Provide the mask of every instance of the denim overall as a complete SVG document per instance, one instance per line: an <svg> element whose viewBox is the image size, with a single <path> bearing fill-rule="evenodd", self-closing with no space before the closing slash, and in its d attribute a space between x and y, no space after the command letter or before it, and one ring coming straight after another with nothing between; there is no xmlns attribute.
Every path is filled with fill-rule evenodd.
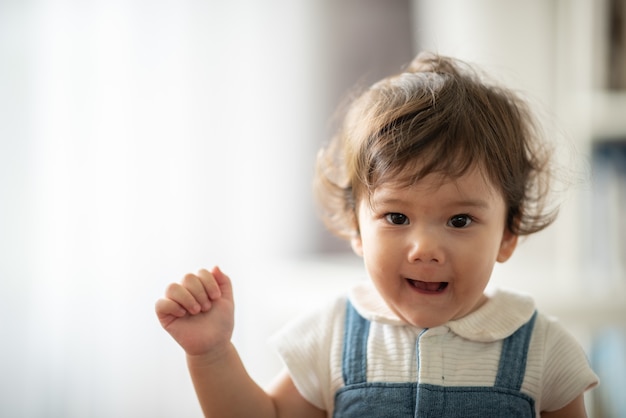
<svg viewBox="0 0 626 418"><path fill-rule="evenodd" d="M536 316L536 311L530 320L513 334L504 340L497 375L494 386L488 387L477 386L449 387L409 382L403 383L367 382L367 343L370 321L360 316L348 300L346 313L342 368L345 386L338 390L335 397L335 408L333 416L337 418L353 417L358 418L374 417L379 418L446 418L450 417L479 418L504 417L509 418L535 417L534 400L527 395L520 392L525 373L527 352ZM416 347L419 356L419 339L426 330L417 338Z"/></svg>

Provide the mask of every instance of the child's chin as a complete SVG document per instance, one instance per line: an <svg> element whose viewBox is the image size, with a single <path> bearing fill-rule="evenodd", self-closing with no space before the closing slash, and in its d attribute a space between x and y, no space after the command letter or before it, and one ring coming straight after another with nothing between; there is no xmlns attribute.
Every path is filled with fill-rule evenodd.
<svg viewBox="0 0 626 418"><path fill-rule="evenodd" d="M451 319L446 317L444 318L440 316L434 317L430 315L413 315L411 316L405 316L404 318L407 323L417 328L434 328L443 325Z"/></svg>

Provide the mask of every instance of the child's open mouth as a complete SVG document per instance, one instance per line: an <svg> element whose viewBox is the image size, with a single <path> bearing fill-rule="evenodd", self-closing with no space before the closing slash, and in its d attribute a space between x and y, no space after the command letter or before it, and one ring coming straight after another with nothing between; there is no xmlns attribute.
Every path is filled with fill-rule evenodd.
<svg viewBox="0 0 626 418"><path fill-rule="evenodd" d="M418 280L408 279L407 280L411 286L423 293L435 294L443 292L448 286L448 282L426 282Z"/></svg>

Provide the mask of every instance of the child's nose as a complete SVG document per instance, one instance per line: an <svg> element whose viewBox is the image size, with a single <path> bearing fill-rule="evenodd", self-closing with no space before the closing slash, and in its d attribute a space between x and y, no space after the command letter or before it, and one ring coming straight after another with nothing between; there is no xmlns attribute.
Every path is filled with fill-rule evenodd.
<svg viewBox="0 0 626 418"><path fill-rule="evenodd" d="M417 228L411 236L410 247L408 256L410 262L414 262L435 263L440 264L444 262L445 258L443 248L441 244L441 239L436 232L427 228Z"/></svg>

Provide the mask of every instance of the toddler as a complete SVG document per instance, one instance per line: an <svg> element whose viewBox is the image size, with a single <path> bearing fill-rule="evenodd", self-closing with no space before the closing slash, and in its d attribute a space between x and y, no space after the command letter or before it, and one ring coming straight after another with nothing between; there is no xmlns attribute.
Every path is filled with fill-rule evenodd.
<svg viewBox="0 0 626 418"><path fill-rule="evenodd" d="M556 321L537 312L530 296L506 290L485 291L495 263L509 260L520 237L537 232L552 224L557 211L547 203L550 171L550 150L541 139L526 104L511 91L488 82L478 72L459 60L422 52L403 73L379 81L354 100L337 135L319 155L315 186L325 222L333 232L349 240L355 253L363 258L369 280L308 316L293 321L273 339L286 367L267 391L250 379L232 343L234 303L230 279L217 267L189 275L168 287L164 297L155 303L159 321L186 352L189 370L203 411L208 417L565 417L586 417L583 394L599 382L577 341Z"/></svg>

